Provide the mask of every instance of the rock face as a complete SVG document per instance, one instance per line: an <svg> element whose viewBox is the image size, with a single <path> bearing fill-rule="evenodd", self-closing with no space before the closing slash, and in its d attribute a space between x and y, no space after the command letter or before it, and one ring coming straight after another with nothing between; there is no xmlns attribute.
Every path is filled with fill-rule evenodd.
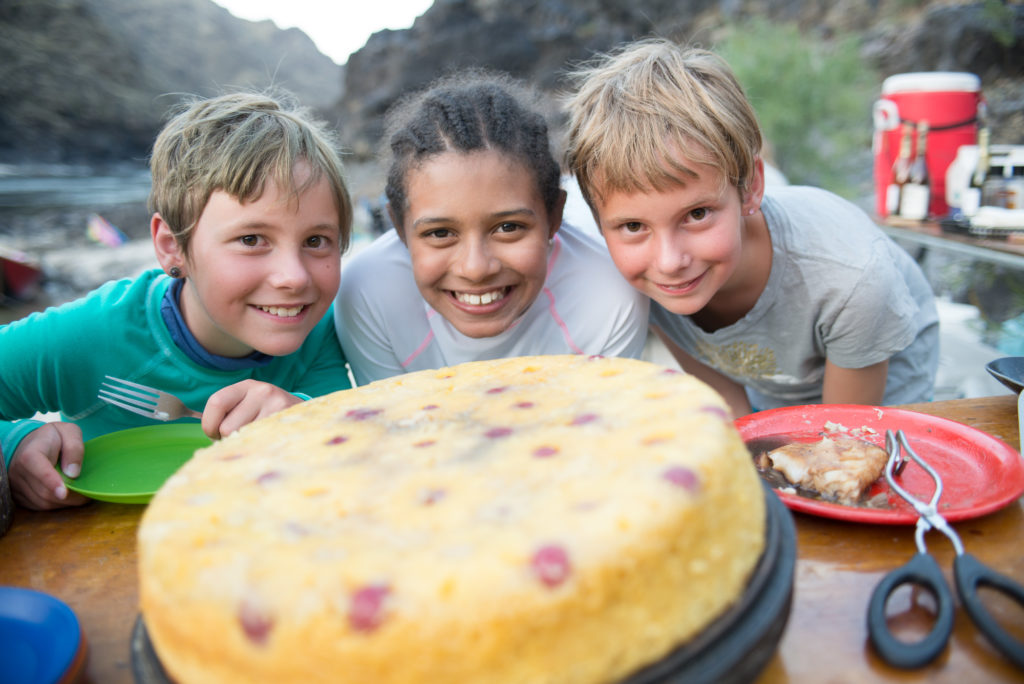
<svg viewBox="0 0 1024 684"><path fill-rule="evenodd" d="M0 0L0 162L136 160L144 158L169 106L183 94L207 95L226 88L279 86L289 90L339 128L344 145L359 159L370 159L380 136L381 115L402 93L420 87L450 69L471 65L506 70L552 93L564 87L565 68L625 41L653 34L712 47L722 28L753 16L796 23L809 35L855 34L861 36L865 61L884 77L893 73L935 70L963 70L980 74L994 124L1004 143L1024 142L1024 6L992 0L961 2L954 0L833 0L518 0L439 0L408 30L378 32L343 67L333 63L299 30L280 31L270 21L252 22L235 18L210 0Z"/></svg>
<svg viewBox="0 0 1024 684"><path fill-rule="evenodd" d="M865 61L883 76L904 72L942 70L975 72L981 76L995 126L1008 138L999 142L1024 142L1024 125L1011 126L1014 117L1020 119L1021 99L1024 94L1024 5L998 2L901 2L897 0L837 0L833 3L802 0L529 0L512 3L495 0L435 0L433 6L408 30L380 32L350 58L346 74L345 93L335 109L347 147L361 156L372 153L380 135L381 113L404 92L421 87L448 69L473 65L508 71L546 90L558 91L567 66L628 40L655 35L703 45L714 45L717 30L732 22L755 16L796 23L807 33L826 37L840 32L863 35Z"/></svg>
<svg viewBox="0 0 1024 684"><path fill-rule="evenodd" d="M3 0L0 4L0 162L67 162L144 159L168 108L184 94L208 95L229 87L286 87L308 106L327 106L341 95L343 68L321 53L304 33L295 29L281 31L271 21L252 22L239 19L209 0Z"/></svg>

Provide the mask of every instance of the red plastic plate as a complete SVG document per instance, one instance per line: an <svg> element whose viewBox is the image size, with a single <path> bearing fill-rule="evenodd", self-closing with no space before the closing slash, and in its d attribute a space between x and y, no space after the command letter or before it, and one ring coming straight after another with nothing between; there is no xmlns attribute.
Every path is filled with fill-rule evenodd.
<svg viewBox="0 0 1024 684"><path fill-rule="evenodd" d="M938 504L940 512L950 521L964 520L989 514L1010 504L1024 494L1024 460L1018 452L1004 442L981 431L955 421L901 409L852 405L810 405L767 410L739 418L734 423L745 441L783 435L792 437L792 441L816 441L827 433L837 434L837 425L847 429L846 434L885 448L885 430L903 430L914 451L938 472L943 481L943 492ZM833 503L776 490L781 500L792 510L828 518L876 524L915 524L918 517L912 507L890 488L884 477L868 491L868 499L886 491L889 507L859 507ZM911 461L900 476L900 486L924 501L929 500L934 492L934 484L928 473Z"/></svg>

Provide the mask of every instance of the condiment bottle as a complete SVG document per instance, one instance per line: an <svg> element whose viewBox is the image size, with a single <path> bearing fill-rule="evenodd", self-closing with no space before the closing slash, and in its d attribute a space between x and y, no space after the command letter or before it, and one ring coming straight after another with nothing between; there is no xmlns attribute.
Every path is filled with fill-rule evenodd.
<svg viewBox="0 0 1024 684"><path fill-rule="evenodd" d="M983 103L979 107L979 117L980 125L977 142L978 152L978 161L971 177L969 186L964 192L961 199L961 209L964 215L969 216L975 215L982 204L983 187L990 168L990 135Z"/></svg>
<svg viewBox="0 0 1024 684"><path fill-rule="evenodd" d="M911 164L912 136L913 126L908 122L904 122L899 151L898 155L893 164L890 183L887 188L886 195L886 213L890 216L899 214L902 188L909 178Z"/></svg>
<svg viewBox="0 0 1024 684"><path fill-rule="evenodd" d="M926 163L927 149L927 138L929 126L925 120L917 123L917 138L916 153L911 165L907 182L903 184L900 193L900 205L899 212L901 217L913 220L922 220L927 217L930 198L929 180Z"/></svg>

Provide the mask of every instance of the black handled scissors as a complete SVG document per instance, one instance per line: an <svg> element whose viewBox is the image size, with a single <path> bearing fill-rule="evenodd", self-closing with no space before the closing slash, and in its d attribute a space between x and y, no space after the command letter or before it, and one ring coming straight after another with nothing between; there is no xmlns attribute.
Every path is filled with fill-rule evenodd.
<svg viewBox="0 0 1024 684"><path fill-rule="evenodd" d="M895 432L889 430L886 435L886 443L889 454L885 474L890 486L915 509L919 516L915 530L915 540L918 552L907 564L887 574L873 590L868 609L868 632L871 643L885 661L896 667L915 668L929 663L942 652L951 636L953 624L953 597L936 560L928 554L924 539L925 534L932 529L938 530L952 542L956 553L953 566L957 592L968 614L977 627L998 650L1018 667L1024 669L1024 644L1002 628L979 599L978 590L983 585L1011 598L1024 609L1024 587L983 564L973 556L965 552L958 534L938 512L937 505L942 492L942 482L938 473L914 452L902 430ZM906 583L923 587L937 602L937 618L931 630L921 641L905 642L895 637L890 630L885 615L886 603L895 590ZM928 504L919 500L899 486L893 477L893 469L902 461L901 448L935 481L935 490Z"/></svg>

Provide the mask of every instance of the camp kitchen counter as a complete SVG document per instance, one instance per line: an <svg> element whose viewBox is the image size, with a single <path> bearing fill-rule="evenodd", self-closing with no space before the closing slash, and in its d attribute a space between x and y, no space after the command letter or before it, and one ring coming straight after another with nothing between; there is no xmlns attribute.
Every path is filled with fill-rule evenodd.
<svg viewBox="0 0 1024 684"><path fill-rule="evenodd" d="M910 672L890 668L877 657L867 642L866 611L871 591L884 574L906 563L915 551L912 526L872 525L831 520L798 513L795 517L798 553L792 610L780 646L757 683L858 682L921 681L953 683L1023 681L1024 675L987 644L956 601L954 632L948 648L930 666ZM133 683L129 640L137 615L136 531L144 506L95 502L83 507L43 513L16 508L11 528L0 540L0 586L26 587L51 594L67 603L76 613L89 645L88 661L82 681L103 684ZM1024 504L1021 499L991 515L954 524L968 551L996 570L1024 583ZM969 424L1019 449L1015 396L1004 396L946 401L901 407ZM952 544L935 532L927 537L929 547L951 584ZM1024 634L1024 615L1007 600L1003 624L1019 637Z"/></svg>
<svg viewBox="0 0 1024 684"><path fill-rule="evenodd" d="M889 219L878 223L881 229L894 239L915 244L925 249L933 248L970 258L1024 271L1024 231L1015 232L1010 237L996 235L989 237L964 233L944 231L937 222L915 222L898 219Z"/></svg>

